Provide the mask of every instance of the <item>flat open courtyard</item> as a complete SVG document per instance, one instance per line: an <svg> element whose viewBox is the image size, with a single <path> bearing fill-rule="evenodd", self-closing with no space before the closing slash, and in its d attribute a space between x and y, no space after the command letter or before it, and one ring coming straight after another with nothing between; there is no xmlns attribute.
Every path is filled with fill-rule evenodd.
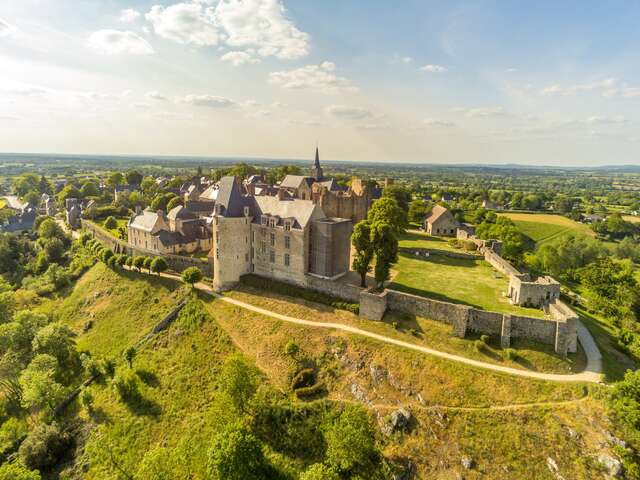
<svg viewBox="0 0 640 480"><path fill-rule="evenodd" d="M424 259L401 253L398 262L393 268L397 273L389 288L417 295L433 298L437 300L463 304L485 310L537 317L544 317L544 312L540 309L527 308L511 305L501 293L506 292L508 285L507 277L494 270L488 263L483 260L456 258L452 258L441 255L433 255Z"/></svg>

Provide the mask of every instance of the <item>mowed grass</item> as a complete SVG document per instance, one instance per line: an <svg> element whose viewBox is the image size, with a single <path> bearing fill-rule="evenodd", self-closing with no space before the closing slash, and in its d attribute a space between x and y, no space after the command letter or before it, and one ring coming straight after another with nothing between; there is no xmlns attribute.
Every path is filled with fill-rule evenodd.
<svg viewBox="0 0 640 480"><path fill-rule="evenodd" d="M68 297L53 304L39 307L52 310L58 319L69 325L79 336L77 341L79 350L88 350L93 355L114 357L136 342L151 330L153 326L165 317L185 295L185 287L171 280L124 271L115 272L99 262L81 277Z"/></svg>
<svg viewBox="0 0 640 480"><path fill-rule="evenodd" d="M487 261L476 259L454 258L438 255L433 255L424 259L400 253L398 262L393 268L397 273L388 288L443 301L463 304L484 310L538 317L544 317L544 312L540 309L526 308L510 304L507 298L502 295L508 288L508 278L496 271Z"/></svg>
<svg viewBox="0 0 640 480"><path fill-rule="evenodd" d="M466 253L464 250L455 248L448 243L449 238L433 236L416 231L408 231L398 237L400 248L420 248L436 250L442 250L450 252L462 253Z"/></svg>
<svg viewBox="0 0 640 480"><path fill-rule="evenodd" d="M591 237L595 237L595 232L587 225L572 220L560 215L548 214L508 213L501 214L502 215L511 219L522 233L538 245L552 241L564 235L571 233Z"/></svg>
<svg viewBox="0 0 640 480"><path fill-rule="evenodd" d="M451 327L441 322L389 311L382 322L369 321L349 312L291 297L259 290L248 286L241 285L226 294L231 297L274 312L298 318L320 322L341 323L401 340L484 362L528 370L563 374L582 371L586 365L586 357L581 347L577 354L570 354L566 359L555 354L551 345L545 345L534 342L516 339L512 339L512 349L517 352L517 358L507 359L504 351L500 346L499 338L491 338L486 346L480 350L476 349L474 342L480 335L470 335L465 339L453 337Z"/></svg>

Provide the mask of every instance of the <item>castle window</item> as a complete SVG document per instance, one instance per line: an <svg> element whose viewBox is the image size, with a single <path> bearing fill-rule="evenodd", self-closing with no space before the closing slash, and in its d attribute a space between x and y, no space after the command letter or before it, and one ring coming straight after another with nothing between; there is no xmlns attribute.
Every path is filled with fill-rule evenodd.
<svg viewBox="0 0 640 480"><path fill-rule="evenodd" d="M261 224L262 226L266 226L268 222L268 220L267 216L263 215L261 217Z"/></svg>
<svg viewBox="0 0 640 480"><path fill-rule="evenodd" d="M249 255L247 252L245 255L245 263L249 261Z"/></svg>
<svg viewBox="0 0 640 480"><path fill-rule="evenodd" d="M276 234L272 233L270 235L270 244L271 246L275 246L275 235Z"/></svg>
<svg viewBox="0 0 640 480"><path fill-rule="evenodd" d="M276 225L276 220L275 218L271 218L269 221L269 226L271 227L275 227Z"/></svg>
<svg viewBox="0 0 640 480"><path fill-rule="evenodd" d="M285 231L290 231L291 229L291 222L290 220L286 220L284 223L284 227Z"/></svg>
<svg viewBox="0 0 640 480"><path fill-rule="evenodd" d="M249 208L248 206L244 206L243 209L244 216L247 217L249 216Z"/></svg>
<svg viewBox="0 0 640 480"><path fill-rule="evenodd" d="M270 251L269 253L270 263L275 263L275 251L271 250Z"/></svg>
<svg viewBox="0 0 640 480"><path fill-rule="evenodd" d="M284 254L284 264L285 266L289 266L290 264L290 255L288 254Z"/></svg>
<svg viewBox="0 0 640 480"><path fill-rule="evenodd" d="M266 243L267 242L263 241L261 243L261 252L264 253L266 252Z"/></svg>
<svg viewBox="0 0 640 480"><path fill-rule="evenodd" d="M285 248L288 249L290 248L290 236L285 236L284 239Z"/></svg>

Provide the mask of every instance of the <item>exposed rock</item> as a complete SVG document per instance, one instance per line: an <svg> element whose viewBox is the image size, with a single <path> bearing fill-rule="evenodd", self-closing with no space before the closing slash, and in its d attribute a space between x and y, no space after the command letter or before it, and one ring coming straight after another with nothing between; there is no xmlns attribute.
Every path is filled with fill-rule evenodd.
<svg viewBox="0 0 640 480"><path fill-rule="evenodd" d="M408 431L412 416L411 412L410 412L404 408L400 408L399 410L392 412L390 416L386 418L382 421L381 430L386 435L391 435L392 433L401 431L403 432Z"/></svg>
<svg viewBox="0 0 640 480"><path fill-rule="evenodd" d="M473 468L475 463L473 459L472 458L467 456L463 456L461 459L461 464L464 468L468 470Z"/></svg>
<svg viewBox="0 0 640 480"><path fill-rule="evenodd" d="M416 396L416 397L418 401L422 406L426 406L427 404L427 403L424 399L420 393L419 392Z"/></svg>
<svg viewBox="0 0 640 480"><path fill-rule="evenodd" d="M548 457L546 461L548 467L551 472L556 473L559 471L559 468L556 462L553 458L549 457Z"/></svg>
<svg viewBox="0 0 640 480"><path fill-rule="evenodd" d="M374 386L379 384L386 379L388 371L383 367L379 365L372 364L370 367L370 372Z"/></svg>
<svg viewBox="0 0 640 480"><path fill-rule="evenodd" d="M623 440L615 436L611 433L607 431L604 431L604 435L611 444L622 448L627 448L627 443Z"/></svg>
<svg viewBox="0 0 640 480"><path fill-rule="evenodd" d="M598 461L604 466L607 471L609 478L618 478L622 476L623 470L622 464L620 460L609 455L605 454L601 454L598 458Z"/></svg>
<svg viewBox="0 0 640 480"><path fill-rule="evenodd" d="M580 433L577 432L571 428L565 425L564 427L563 427L569 437L570 438L574 440L579 440L581 437Z"/></svg>
<svg viewBox="0 0 640 480"><path fill-rule="evenodd" d="M367 391L361 386L355 383L354 383L352 384L351 385L350 390L355 399L363 403L368 405L371 403L368 398Z"/></svg>

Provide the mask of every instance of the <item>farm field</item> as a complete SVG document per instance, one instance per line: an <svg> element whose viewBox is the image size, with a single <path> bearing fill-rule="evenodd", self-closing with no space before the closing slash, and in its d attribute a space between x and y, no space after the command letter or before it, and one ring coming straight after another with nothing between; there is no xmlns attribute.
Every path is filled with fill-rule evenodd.
<svg viewBox="0 0 640 480"><path fill-rule="evenodd" d="M550 214L509 213L499 214L512 219L522 233L533 241L538 245L552 241L564 235L571 233L592 237L595 237L595 234L588 225L582 224L560 215Z"/></svg>
<svg viewBox="0 0 640 480"><path fill-rule="evenodd" d="M633 223L640 223L640 216L630 215L623 215L622 218L626 221Z"/></svg>
<svg viewBox="0 0 640 480"><path fill-rule="evenodd" d="M459 258L453 258L440 255L432 255L427 259L420 259L408 254L400 253L398 263L393 267L397 274L388 288L428 297L438 300L464 304L485 310L537 317L545 317L542 310L511 305L502 294L508 287L508 281L507 277L494 270L492 266L483 260Z"/></svg>

